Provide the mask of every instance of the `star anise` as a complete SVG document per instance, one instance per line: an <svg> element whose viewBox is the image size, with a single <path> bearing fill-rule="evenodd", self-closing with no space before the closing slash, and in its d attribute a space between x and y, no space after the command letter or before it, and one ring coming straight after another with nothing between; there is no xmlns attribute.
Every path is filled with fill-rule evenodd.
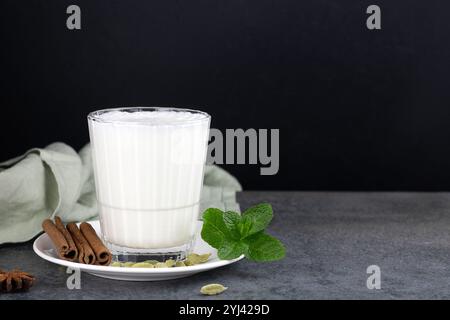
<svg viewBox="0 0 450 320"><path fill-rule="evenodd" d="M15 292L28 290L33 284L35 280L34 276L28 273L17 270L13 270L9 272L4 271L0 270L0 292Z"/></svg>

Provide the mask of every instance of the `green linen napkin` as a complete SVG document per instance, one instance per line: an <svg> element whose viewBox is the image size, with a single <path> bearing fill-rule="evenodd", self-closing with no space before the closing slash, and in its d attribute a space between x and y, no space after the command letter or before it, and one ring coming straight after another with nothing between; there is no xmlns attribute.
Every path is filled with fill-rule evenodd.
<svg viewBox="0 0 450 320"><path fill-rule="evenodd" d="M30 240L42 230L41 224L44 219L58 215L65 221L82 221L95 218L98 214L89 143L77 153L67 144L56 142L44 148L35 148L28 151L23 155L7 161L0 164L0 244L20 242ZM239 206L236 201L236 192L243 190L237 179L221 168L207 165L205 169L204 183L202 192L201 207L202 211L209 207L216 207L223 210L232 210L239 211Z"/></svg>

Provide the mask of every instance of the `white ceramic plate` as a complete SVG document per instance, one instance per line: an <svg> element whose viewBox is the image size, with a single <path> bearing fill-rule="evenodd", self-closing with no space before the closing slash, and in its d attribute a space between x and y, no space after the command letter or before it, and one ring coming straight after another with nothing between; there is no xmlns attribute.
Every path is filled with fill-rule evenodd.
<svg viewBox="0 0 450 320"><path fill-rule="evenodd" d="M217 256L217 250L213 248L201 239L201 235L197 234L197 239L194 245L193 252L201 254L206 253L211 253L210 259L206 262L202 264L187 267L165 268L139 268L117 267L90 265L82 264L68 261L58 258L53 244L47 234L44 233L34 241L33 248L37 255L46 260L56 264L80 270L100 277L118 280L137 281L153 281L175 279L189 276L201 272L224 266L241 260L243 256L233 260L220 260ZM91 224L100 236L100 226L98 221L92 221ZM202 222L198 222L197 232L200 233Z"/></svg>

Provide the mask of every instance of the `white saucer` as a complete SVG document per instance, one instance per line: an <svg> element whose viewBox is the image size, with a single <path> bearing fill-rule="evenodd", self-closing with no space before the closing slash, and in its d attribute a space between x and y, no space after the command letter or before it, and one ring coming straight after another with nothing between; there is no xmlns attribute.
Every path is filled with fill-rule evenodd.
<svg viewBox="0 0 450 320"><path fill-rule="evenodd" d="M175 279L189 276L201 272L224 266L239 261L244 257L243 255L236 259L232 260L220 260L217 256L217 250L213 248L201 239L200 232L203 223L199 221L197 228L197 239L194 245L193 252L201 254L207 253L211 253L210 259L205 263L187 267L159 268L141 268L117 267L89 265L72 262L58 258L57 254L51 241L47 234L43 234L36 239L33 245L33 249L37 255L46 260L56 264L81 270L96 276L117 280L138 281L153 281ZM100 233L100 226L98 221L91 221L90 223L94 228L99 235Z"/></svg>

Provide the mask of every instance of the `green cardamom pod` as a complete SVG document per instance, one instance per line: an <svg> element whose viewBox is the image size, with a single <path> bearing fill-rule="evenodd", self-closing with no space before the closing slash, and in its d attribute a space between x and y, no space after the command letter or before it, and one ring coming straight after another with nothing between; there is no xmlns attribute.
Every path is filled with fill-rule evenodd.
<svg viewBox="0 0 450 320"><path fill-rule="evenodd" d="M176 261L172 259L169 259L165 261L166 266L169 267L174 267L176 263Z"/></svg>
<svg viewBox="0 0 450 320"><path fill-rule="evenodd" d="M157 263L153 266L156 268L165 268L167 267L166 263L160 262Z"/></svg>
<svg viewBox="0 0 450 320"><path fill-rule="evenodd" d="M110 266L115 267L120 267L123 265L119 262L117 261L112 263L111 262Z"/></svg>
<svg viewBox="0 0 450 320"><path fill-rule="evenodd" d="M205 295L215 295L219 294L228 289L228 288L220 284L209 284L202 287L201 286L200 292Z"/></svg>
<svg viewBox="0 0 450 320"><path fill-rule="evenodd" d="M202 263L206 262L209 258L211 254L211 253L204 254L200 255L195 253L190 253L192 254L189 254L185 262L185 263L187 266L191 266Z"/></svg>
<svg viewBox="0 0 450 320"><path fill-rule="evenodd" d="M136 263L132 262L126 262L121 265L124 267L131 267Z"/></svg>
<svg viewBox="0 0 450 320"><path fill-rule="evenodd" d="M150 263L144 262L138 262L140 263L136 263L130 267L134 268L154 268L154 265Z"/></svg>
<svg viewBox="0 0 450 320"><path fill-rule="evenodd" d="M184 262L182 261L177 261L175 265L175 267L185 267L186 266Z"/></svg>

